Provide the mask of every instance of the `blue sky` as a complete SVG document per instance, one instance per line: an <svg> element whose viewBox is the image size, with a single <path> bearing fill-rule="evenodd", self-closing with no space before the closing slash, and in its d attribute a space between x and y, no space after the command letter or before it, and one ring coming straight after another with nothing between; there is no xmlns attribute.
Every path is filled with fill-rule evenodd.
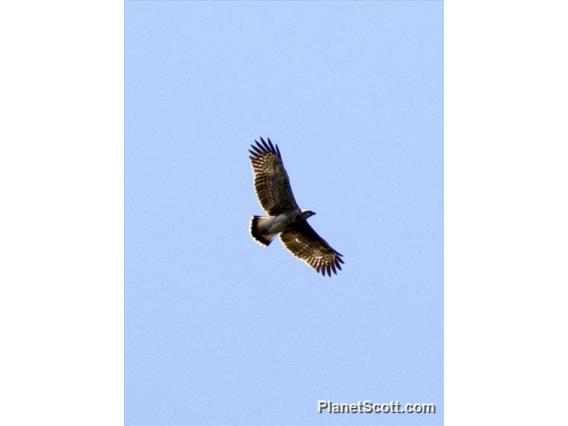
<svg viewBox="0 0 568 426"><path fill-rule="evenodd" d="M443 4L439 2L189 2L127 1L125 7L125 411L126 425L294 425L335 424L442 425L443 395ZM268 248L259 247L248 235L249 216L262 213L253 190L247 147L260 135L278 143L299 205L318 212L309 222L345 258L344 270L332 278L324 278L290 255L277 240ZM316 402L320 399L348 402L362 400L436 403L438 415L316 415Z"/></svg>

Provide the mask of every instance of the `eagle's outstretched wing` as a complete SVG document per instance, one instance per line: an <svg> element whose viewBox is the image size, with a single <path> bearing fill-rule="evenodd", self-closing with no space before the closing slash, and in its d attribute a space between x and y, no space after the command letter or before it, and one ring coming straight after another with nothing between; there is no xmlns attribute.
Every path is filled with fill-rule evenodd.
<svg viewBox="0 0 568 426"><path fill-rule="evenodd" d="M305 262L314 268L323 275L331 276L331 272L337 274L337 269L342 270L340 264L344 263L342 259L342 254L334 250L324 239L320 237L310 225L306 221L293 224L285 231L280 234L281 241L292 254Z"/></svg>
<svg viewBox="0 0 568 426"><path fill-rule="evenodd" d="M250 153L250 157L254 174L254 183L256 192L260 203L263 208L268 214L273 216L285 212L291 211L299 208L294 198L287 173L284 167L278 145L274 146L268 137L268 143L261 138L259 143L255 139L256 145L251 145Z"/></svg>

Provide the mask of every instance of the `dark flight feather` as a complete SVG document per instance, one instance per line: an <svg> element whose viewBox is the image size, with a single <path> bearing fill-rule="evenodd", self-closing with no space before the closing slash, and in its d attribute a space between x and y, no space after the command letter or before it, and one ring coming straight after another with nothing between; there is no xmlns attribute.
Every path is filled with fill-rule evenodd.
<svg viewBox="0 0 568 426"><path fill-rule="evenodd" d="M337 274L337 269L341 270L340 262L343 264L342 255L331 247L324 239L320 237L312 227L305 221L291 225L288 229L280 234L281 240L287 249L295 256L314 268L318 272L325 276L326 274L330 277L332 272Z"/></svg>
<svg viewBox="0 0 568 426"><path fill-rule="evenodd" d="M250 158L254 173L254 184L259 201L264 210L270 215L274 216L284 212L291 211L299 208L294 198L287 173L285 169L278 149L271 142L269 144L261 138L261 142L255 141L257 145L251 145L255 153L251 152Z"/></svg>

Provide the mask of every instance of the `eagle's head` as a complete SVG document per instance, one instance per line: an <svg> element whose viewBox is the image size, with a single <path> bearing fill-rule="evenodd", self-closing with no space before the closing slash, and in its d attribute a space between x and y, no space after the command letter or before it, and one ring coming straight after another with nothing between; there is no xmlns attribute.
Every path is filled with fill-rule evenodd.
<svg viewBox="0 0 568 426"><path fill-rule="evenodd" d="M310 210L304 210L306 211L302 211L302 219L305 220L312 216L316 214L316 213Z"/></svg>

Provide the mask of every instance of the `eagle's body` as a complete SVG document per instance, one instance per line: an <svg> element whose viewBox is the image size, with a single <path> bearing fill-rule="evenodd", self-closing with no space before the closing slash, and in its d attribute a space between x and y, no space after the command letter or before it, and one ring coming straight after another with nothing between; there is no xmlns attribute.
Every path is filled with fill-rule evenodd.
<svg viewBox="0 0 568 426"><path fill-rule="evenodd" d="M262 245L267 246L271 243L276 235L280 235L281 240L289 251L324 275L331 276L331 272L337 273L337 269L341 269L342 255L336 251L312 229L306 220L316 213L309 211L302 211L295 201L279 149L268 138L268 143L261 138L261 142L255 141L257 145L251 145L250 156L254 173L254 184L260 204L270 216L254 216L251 221L250 230L251 236Z"/></svg>
<svg viewBox="0 0 568 426"><path fill-rule="evenodd" d="M303 212L299 209L297 209L292 211L279 214L275 216L262 217L260 216L254 216L251 222L251 234L257 241L266 246L268 246L274 237L290 228L292 225L297 224L305 220L314 213L309 211Z"/></svg>
<svg viewBox="0 0 568 426"><path fill-rule="evenodd" d="M301 218L301 212L299 209L294 211L282 213L276 216L270 216L266 218L263 222L259 223L259 227L263 233L270 234L278 234L282 232L290 225L302 219Z"/></svg>

